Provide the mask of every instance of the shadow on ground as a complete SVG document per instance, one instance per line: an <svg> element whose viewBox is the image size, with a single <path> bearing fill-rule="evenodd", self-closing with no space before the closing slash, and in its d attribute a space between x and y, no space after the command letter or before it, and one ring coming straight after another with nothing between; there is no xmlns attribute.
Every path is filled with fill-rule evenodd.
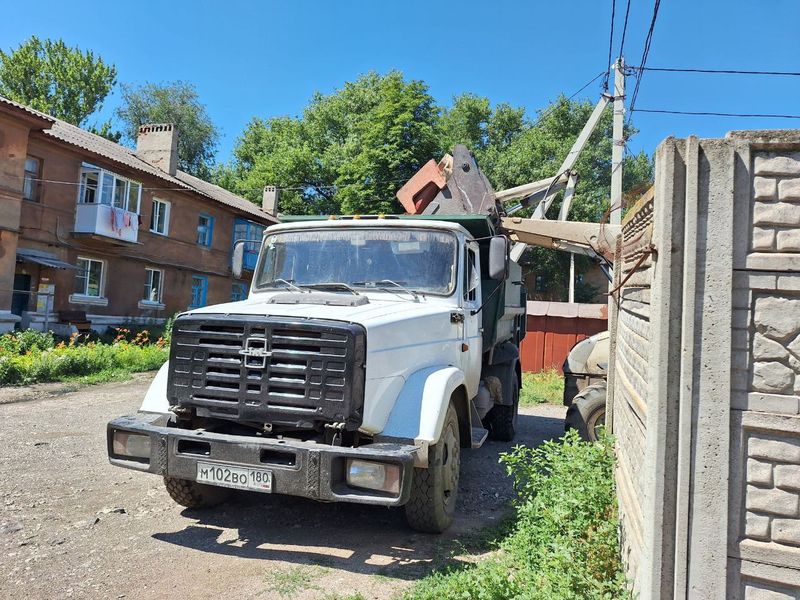
<svg viewBox="0 0 800 600"><path fill-rule="evenodd" d="M497 457L517 444L538 445L544 440L560 437L563 432L563 419L520 414L518 436L514 443L487 442L480 450L462 452L461 484L456 518L451 529L441 535L420 534L407 528L402 510L345 503L326 504L300 498L239 492L225 505L204 511L186 510L181 515L194 521L178 531L153 534L155 539L199 551L246 558L285 561L303 565L316 565L361 573L404 579L416 579L433 569L446 565L456 555L480 551L488 545L491 534L511 512L512 485Z"/></svg>

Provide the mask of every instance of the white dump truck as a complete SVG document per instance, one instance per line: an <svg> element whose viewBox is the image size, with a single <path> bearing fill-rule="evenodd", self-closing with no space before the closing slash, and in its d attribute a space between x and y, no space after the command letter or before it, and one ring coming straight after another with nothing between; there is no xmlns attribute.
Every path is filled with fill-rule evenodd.
<svg viewBox="0 0 800 600"><path fill-rule="evenodd" d="M404 507L408 523L416 530L441 533L452 521L457 496L462 449L480 447L487 437L510 441L515 435L520 384L519 344L525 332L525 297L519 265L509 260L509 239L495 230L491 216L478 214L444 217L300 219L267 228L247 300L201 308L181 314L174 322L169 361L159 370L138 413L108 423L108 455L112 464L162 476L173 500L187 507L209 506L223 501L232 489L299 496L329 502L347 502Z"/></svg>

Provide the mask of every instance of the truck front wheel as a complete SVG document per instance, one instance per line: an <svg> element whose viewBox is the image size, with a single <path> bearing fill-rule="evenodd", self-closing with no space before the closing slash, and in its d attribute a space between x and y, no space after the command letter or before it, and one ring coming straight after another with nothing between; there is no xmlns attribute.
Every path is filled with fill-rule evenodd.
<svg viewBox="0 0 800 600"><path fill-rule="evenodd" d="M231 490L224 488L202 484L189 480L167 477L164 480L167 491L172 499L177 503L185 507L194 509L214 506L223 502L230 496Z"/></svg>
<svg viewBox="0 0 800 600"><path fill-rule="evenodd" d="M433 533L440 533L446 530L452 522L457 498L460 469L460 441L459 426L455 409L452 404L448 408L439 442L429 448L428 455L429 462L427 468L414 468L411 495L405 507L405 516L410 527L418 531Z"/></svg>

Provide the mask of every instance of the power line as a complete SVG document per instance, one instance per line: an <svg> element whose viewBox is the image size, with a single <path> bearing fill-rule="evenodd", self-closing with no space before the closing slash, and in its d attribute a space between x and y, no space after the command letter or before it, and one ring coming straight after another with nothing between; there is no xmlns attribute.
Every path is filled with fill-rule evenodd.
<svg viewBox="0 0 800 600"><path fill-rule="evenodd" d="M653 14L648 32L646 37L641 60L640 63L642 70L644 69L649 55L655 24L656 22L661 0L655 0L653 10ZM640 71L636 81L630 104L630 111L633 112L638 95L643 75L643 71Z"/></svg>
<svg viewBox="0 0 800 600"><path fill-rule="evenodd" d="M770 118L793 119L800 119L800 115L772 114L746 113L732 113L720 112L698 111L684 111L656 109L640 109L636 108L635 112L683 115L700 116L740 117L743 118ZM633 107L630 112L633 112Z"/></svg>
<svg viewBox="0 0 800 600"><path fill-rule="evenodd" d="M629 67L635 71L673 72L684 73L717 74L757 75L776 76L800 76L800 72L770 71L741 70L725 69L708 69L686 68L663 68L639 66Z"/></svg>
<svg viewBox="0 0 800 600"><path fill-rule="evenodd" d="M611 22L610 27L609 47L608 52L608 59L607 64L609 68L608 68L604 85L604 89L608 91L610 71L610 67L612 59L612 51L614 35L615 12L615 8L616 0L612 0Z"/></svg>
<svg viewBox="0 0 800 600"><path fill-rule="evenodd" d="M631 0L627 0L624 22L623 27L620 46L618 54L620 58L624 56L624 45L626 37L628 22L629 13L631 4Z"/></svg>

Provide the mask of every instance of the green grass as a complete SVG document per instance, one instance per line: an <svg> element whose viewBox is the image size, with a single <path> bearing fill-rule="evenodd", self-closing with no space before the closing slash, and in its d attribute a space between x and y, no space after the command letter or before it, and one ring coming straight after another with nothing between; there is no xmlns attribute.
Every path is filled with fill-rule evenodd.
<svg viewBox="0 0 800 600"><path fill-rule="evenodd" d="M606 436L599 443L589 444L581 441L575 432L569 432L560 440L547 442L538 448L519 447L500 458L514 479L517 491L516 518L509 533L498 542L498 551L484 555L476 562L437 571L421 580L404 596L404 600L437 600L441 598L461 600L503 600L511 598L523 600L604 600L632 598L625 579L619 555L617 514L613 475L614 458L612 438Z"/></svg>
<svg viewBox="0 0 800 600"><path fill-rule="evenodd" d="M523 373L523 381L522 388L520 392L520 405L524 406L528 406L545 403L558 404L562 404L563 400L564 380L563 375L554 369L535 373Z"/></svg>
<svg viewBox="0 0 800 600"><path fill-rule="evenodd" d="M291 597L302 591L309 590L319 590L320 588L314 584L314 581L328 572L328 569L314 565L300 565L286 570L271 572L265 575L265 582L271 586L272 590L282 597Z"/></svg>
<svg viewBox="0 0 800 600"><path fill-rule="evenodd" d="M74 338L68 343L61 343L44 348L37 345L21 348L9 348L14 339L6 345L0 344L0 385L25 385L44 382L73 381L84 383L97 383L122 380L132 373L158 369L168 358L168 347L164 344L137 343L122 340L109 344L90 342L77 344Z"/></svg>

